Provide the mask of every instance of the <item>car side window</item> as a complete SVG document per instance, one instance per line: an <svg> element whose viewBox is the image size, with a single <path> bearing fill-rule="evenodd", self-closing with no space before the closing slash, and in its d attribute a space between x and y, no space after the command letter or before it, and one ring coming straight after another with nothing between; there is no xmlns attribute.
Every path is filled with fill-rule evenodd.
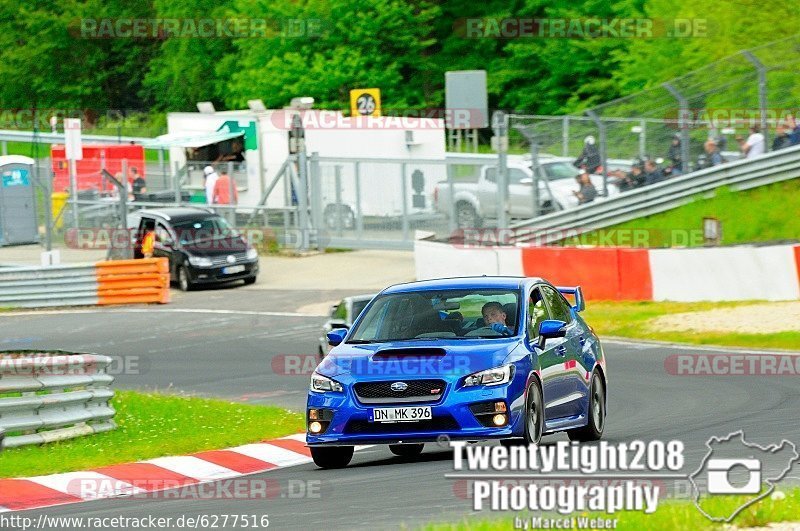
<svg viewBox="0 0 800 531"><path fill-rule="evenodd" d="M561 295L555 290L545 285L542 289L543 294L553 319L555 319L570 323L572 319L570 308Z"/></svg>
<svg viewBox="0 0 800 531"><path fill-rule="evenodd" d="M542 298L539 288L534 288L531 292L528 302L528 334L531 339L538 337L539 333L539 326L543 320L551 318Z"/></svg>
<svg viewBox="0 0 800 531"><path fill-rule="evenodd" d="M485 171L485 179L488 181L493 182L497 182L496 167L487 167Z"/></svg>
<svg viewBox="0 0 800 531"><path fill-rule="evenodd" d="M161 243L171 245L173 244L173 239L169 231L162 223L158 222L156 226L155 233L156 240Z"/></svg>
<svg viewBox="0 0 800 531"><path fill-rule="evenodd" d="M530 179L528 175L522 170L517 168L510 168L508 171L508 184L520 184L523 179Z"/></svg>

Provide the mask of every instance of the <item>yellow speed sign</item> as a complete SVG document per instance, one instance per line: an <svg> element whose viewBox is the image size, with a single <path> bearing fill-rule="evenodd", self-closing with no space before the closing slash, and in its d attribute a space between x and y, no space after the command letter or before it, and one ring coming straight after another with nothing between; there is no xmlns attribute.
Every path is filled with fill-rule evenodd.
<svg viewBox="0 0 800 531"><path fill-rule="evenodd" d="M365 89L354 89L350 91L351 116L381 116L381 110L380 89L376 88L369 88Z"/></svg>

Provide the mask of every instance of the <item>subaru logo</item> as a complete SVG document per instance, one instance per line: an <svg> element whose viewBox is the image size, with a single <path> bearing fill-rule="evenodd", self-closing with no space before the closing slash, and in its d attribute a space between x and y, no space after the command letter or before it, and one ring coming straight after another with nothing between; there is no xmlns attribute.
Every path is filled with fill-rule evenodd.
<svg viewBox="0 0 800 531"><path fill-rule="evenodd" d="M408 384L404 382L393 382L390 387L392 391L400 392L404 391L408 388Z"/></svg>
<svg viewBox="0 0 800 531"><path fill-rule="evenodd" d="M236 262L236 257L233 255L228 255L226 261L227 259L227 262L232 264Z"/></svg>

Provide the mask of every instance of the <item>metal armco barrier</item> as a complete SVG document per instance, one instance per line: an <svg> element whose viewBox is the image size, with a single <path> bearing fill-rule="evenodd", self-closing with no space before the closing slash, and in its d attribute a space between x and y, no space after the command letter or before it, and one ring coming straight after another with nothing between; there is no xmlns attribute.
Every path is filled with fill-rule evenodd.
<svg viewBox="0 0 800 531"><path fill-rule="evenodd" d="M0 351L0 443L4 449L26 445L46 443L113 430L116 426L113 418L115 411L109 402L115 395L110 386L115 378L106 372L112 360L109 356L52 351Z"/></svg>
<svg viewBox="0 0 800 531"><path fill-rule="evenodd" d="M606 199L510 225L514 232L513 240L520 243L535 240L540 244L551 243L563 239L565 231L580 233L615 225L642 217L670 210L691 202L697 195L711 192L717 188L727 186L739 191L800 177L800 146L768 153L757 158L736 161L672 178L660 183L647 186Z"/></svg>
<svg viewBox="0 0 800 531"><path fill-rule="evenodd" d="M0 307L21 308L148 303L169 303L169 266L166 257L134 260L104 261L86 265L67 265L59 266L6 268L0 269Z"/></svg>

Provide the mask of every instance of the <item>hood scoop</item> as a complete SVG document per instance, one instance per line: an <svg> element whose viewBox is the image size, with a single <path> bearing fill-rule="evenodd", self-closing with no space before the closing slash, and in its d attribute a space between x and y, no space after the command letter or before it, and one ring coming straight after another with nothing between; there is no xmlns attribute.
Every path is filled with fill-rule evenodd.
<svg viewBox="0 0 800 531"><path fill-rule="evenodd" d="M416 348L389 348L380 350L375 353L372 358L374 360L391 360L413 358L437 358L446 356L446 352L444 348L428 347L418 347Z"/></svg>

